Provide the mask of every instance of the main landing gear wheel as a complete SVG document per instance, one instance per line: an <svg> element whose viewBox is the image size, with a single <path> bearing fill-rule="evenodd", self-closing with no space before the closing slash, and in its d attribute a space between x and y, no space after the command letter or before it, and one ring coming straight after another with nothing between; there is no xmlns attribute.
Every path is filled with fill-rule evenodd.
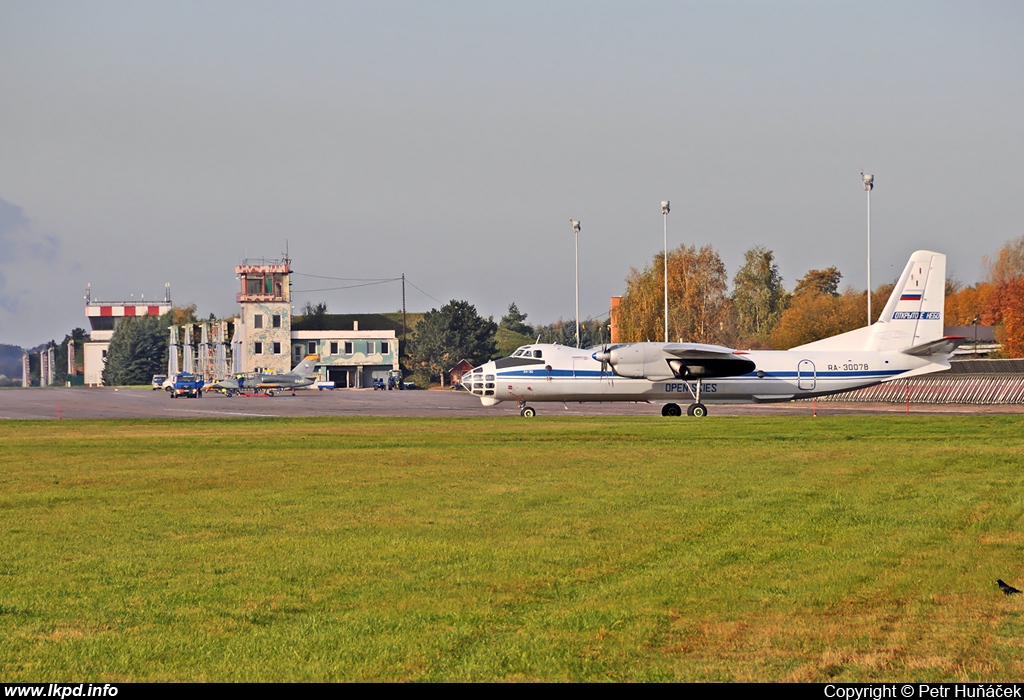
<svg viewBox="0 0 1024 700"><path fill-rule="evenodd" d="M682 415L682 411L679 405L674 403L669 403L662 407L662 416L669 417L677 417Z"/></svg>
<svg viewBox="0 0 1024 700"><path fill-rule="evenodd" d="M524 406L520 412L522 417L531 418L536 416L536 410L532 407L528 406Z"/></svg>
<svg viewBox="0 0 1024 700"><path fill-rule="evenodd" d="M687 414L688 416L701 418L707 416L707 409L705 405L701 403L696 403L690 405L687 410Z"/></svg>

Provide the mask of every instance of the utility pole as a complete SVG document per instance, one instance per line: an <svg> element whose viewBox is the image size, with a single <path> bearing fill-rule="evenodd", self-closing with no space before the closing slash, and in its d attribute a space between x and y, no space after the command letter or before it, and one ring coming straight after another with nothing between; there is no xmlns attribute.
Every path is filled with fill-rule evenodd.
<svg viewBox="0 0 1024 700"><path fill-rule="evenodd" d="M402 311L403 327L402 340L404 345L406 339L406 334L407 330L406 321L406 299L405 276L403 272L401 277L402 283Z"/></svg>
<svg viewBox="0 0 1024 700"><path fill-rule="evenodd" d="M667 265L668 257L667 234L667 218L670 211L670 201L661 201L664 224L664 319L665 331L664 340L667 344L669 341L669 311L668 288L668 272Z"/></svg>
<svg viewBox="0 0 1024 700"><path fill-rule="evenodd" d="M577 347L578 349L581 345L579 311L579 292L578 253L578 238L581 228L579 220L570 219L571 224L575 235L575 246L576 296L575 318L576 320L576 337Z"/></svg>
<svg viewBox="0 0 1024 700"><path fill-rule="evenodd" d="M871 266L871 192L873 188L873 175L861 172L867 196L867 324L869 327L872 323L872 307Z"/></svg>

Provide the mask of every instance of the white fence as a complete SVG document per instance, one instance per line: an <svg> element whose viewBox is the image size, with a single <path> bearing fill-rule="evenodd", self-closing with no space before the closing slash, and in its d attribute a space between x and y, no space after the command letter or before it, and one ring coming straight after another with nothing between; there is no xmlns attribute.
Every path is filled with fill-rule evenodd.
<svg viewBox="0 0 1024 700"><path fill-rule="evenodd" d="M890 382L846 393L817 398L818 401L903 403L992 405L997 404L1024 404L1024 360L970 360L952 363L952 369L946 372Z"/></svg>

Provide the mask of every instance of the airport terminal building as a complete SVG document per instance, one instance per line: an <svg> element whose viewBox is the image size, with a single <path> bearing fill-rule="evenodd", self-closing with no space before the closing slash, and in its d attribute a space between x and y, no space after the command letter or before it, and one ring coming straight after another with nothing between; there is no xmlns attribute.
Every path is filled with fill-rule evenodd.
<svg viewBox="0 0 1024 700"><path fill-rule="evenodd" d="M288 373L307 355L317 355L318 381L332 383L339 388L369 388L375 379L386 379L391 371L399 369L399 346L394 322L377 314L325 315L317 319L305 319L295 328L290 286L290 259L278 260L246 260L234 270L241 286L235 300L239 306L239 315L230 321L199 322L171 331L168 348L173 356L168 372L193 371L217 382L239 373L260 372ZM85 344L85 385L100 387L108 349L120 318L167 314L172 308L168 287L164 300L157 302L96 302L87 292L86 315L90 323L90 338ZM228 326L233 326L233 334L228 338ZM179 335L183 342L179 345L176 339Z"/></svg>

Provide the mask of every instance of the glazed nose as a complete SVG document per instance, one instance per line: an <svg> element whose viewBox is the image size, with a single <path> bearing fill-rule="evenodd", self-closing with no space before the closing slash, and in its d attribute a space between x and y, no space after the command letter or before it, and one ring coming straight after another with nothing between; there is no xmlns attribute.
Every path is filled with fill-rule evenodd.
<svg viewBox="0 0 1024 700"><path fill-rule="evenodd" d="M489 363L476 368L470 372L463 375L462 383L465 388L475 396L495 396L495 367L493 363Z"/></svg>

